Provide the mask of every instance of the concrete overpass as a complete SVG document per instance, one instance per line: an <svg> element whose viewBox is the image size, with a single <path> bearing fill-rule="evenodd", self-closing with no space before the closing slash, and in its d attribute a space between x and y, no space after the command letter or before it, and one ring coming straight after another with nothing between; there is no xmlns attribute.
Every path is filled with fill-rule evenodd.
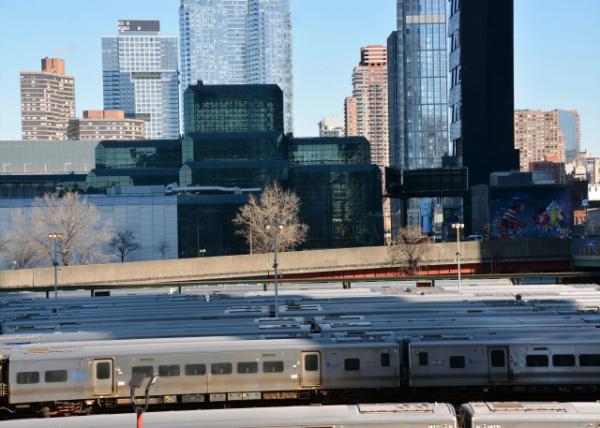
<svg viewBox="0 0 600 428"><path fill-rule="evenodd" d="M60 267L59 281L60 287L80 287L167 284L252 279L264 280L272 277L272 254L250 255L110 264ZM571 269L571 246L569 240L532 240L528 241L498 241L461 243L463 274L487 273L544 272L567 271ZM390 262L390 247L365 247L330 250L303 251L280 254L279 261L282 277L286 279L318 279L389 278L403 276L402 269ZM0 290L47 290L54 285L54 274L52 268L0 271ZM456 243L441 243L428 246L419 275L452 275L456 273Z"/></svg>

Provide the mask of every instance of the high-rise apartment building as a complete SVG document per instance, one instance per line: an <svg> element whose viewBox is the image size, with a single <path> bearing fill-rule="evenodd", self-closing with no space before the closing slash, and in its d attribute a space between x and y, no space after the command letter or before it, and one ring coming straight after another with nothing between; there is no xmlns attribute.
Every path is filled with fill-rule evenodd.
<svg viewBox="0 0 600 428"><path fill-rule="evenodd" d="M533 110L517 110L514 114L514 128L515 148L519 150L521 171L528 171L530 162L548 161L557 162L572 162L578 153L580 136L579 127L579 116L576 111L556 110L549 111Z"/></svg>
<svg viewBox="0 0 600 428"><path fill-rule="evenodd" d="M389 165L389 146L387 68L387 52L385 46L368 46L361 48L361 62L354 68L352 77L353 87L353 98L356 104L356 135L365 137L369 140L371 147L371 161L380 167L382 171ZM346 128L354 132L352 124Z"/></svg>
<svg viewBox="0 0 600 428"><path fill-rule="evenodd" d="M393 32L388 39L390 148L390 163L393 167L403 169L442 168L442 158L448 153L448 149L447 52L446 0L397 0L397 31Z"/></svg>
<svg viewBox="0 0 600 428"><path fill-rule="evenodd" d="M341 117L333 116L329 116L322 119L319 123L319 137L344 137L345 135L344 119Z"/></svg>
<svg viewBox="0 0 600 428"><path fill-rule="evenodd" d="M74 78L65 74L65 65L63 59L51 58L42 58L41 63L41 71L20 72L22 136L23 140L68 140L68 126L69 120L75 117L75 99Z"/></svg>
<svg viewBox="0 0 600 428"><path fill-rule="evenodd" d="M104 109L109 110L123 110L126 116L145 120L145 135L146 139L179 138L179 103L177 37L160 35L160 22L153 20L119 20L118 25L118 36L102 37Z"/></svg>
<svg viewBox="0 0 600 428"><path fill-rule="evenodd" d="M352 96L345 98L344 112L345 114L345 133L347 137L354 136L358 136L357 115L357 99Z"/></svg>
<svg viewBox="0 0 600 428"><path fill-rule="evenodd" d="M87 110L83 112L83 118L79 119L72 119L69 124L69 139L76 140L143 140L145 135L144 130L144 121L140 119L126 118L124 112L119 110Z"/></svg>
<svg viewBox="0 0 600 428"><path fill-rule="evenodd" d="M292 36L289 0L181 0L180 13L181 55L181 78L183 91L200 80L207 84L277 84L284 93L284 112L286 132L293 132L293 88L292 65Z"/></svg>
<svg viewBox="0 0 600 428"><path fill-rule="evenodd" d="M450 17L448 21L450 41L449 69L451 77L449 95L451 117L450 134L452 153L460 159L463 166L468 168L470 186L488 184L491 172L515 170L518 166L518 154L514 149L513 118L514 108L514 0L449 0ZM464 211L469 216L469 208Z"/></svg>

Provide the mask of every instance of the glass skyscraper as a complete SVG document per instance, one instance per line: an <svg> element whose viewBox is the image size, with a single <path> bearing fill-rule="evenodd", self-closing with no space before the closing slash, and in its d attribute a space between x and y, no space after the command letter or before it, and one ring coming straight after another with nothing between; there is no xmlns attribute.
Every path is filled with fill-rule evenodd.
<svg viewBox="0 0 600 428"><path fill-rule="evenodd" d="M145 139L179 138L179 103L177 41L176 37L160 35L160 21L120 20L118 24L118 36L102 37L103 83L104 105L105 110L124 110L126 116L145 119Z"/></svg>
<svg viewBox="0 0 600 428"><path fill-rule="evenodd" d="M397 0L397 30L388 37L388 91L390 142L390 166L402 170L441 168L444 156L449 153L448 122L448 65L446 12L447 0ZM422 225L425 232L431 233L432 208L437 204L429 199L411 199L405 208L400 206L400 201L392 200L392 230L397 233L402 224L401 210L407 210L408 225Z"/></svg>
<svg viewBox="0 0 600 428"><path fill-rule="evenodd" d="M180 13L181 55L181 78L183 91L200 80L207 84L277 84L284 94L285 131L293 132L293 95L291 21L289 0L181 0Z"/></svg>
<svg viewBox="0 0 600 428"><path fill-rule="evenodd" d="M448 153L449 144L448 135L448 118L447 85L448 65L446 11L446 0L398 0L398 31L393 32L388 39L388 72L390 124L390 165L401 169L442 168L442 157Z"/></svg>

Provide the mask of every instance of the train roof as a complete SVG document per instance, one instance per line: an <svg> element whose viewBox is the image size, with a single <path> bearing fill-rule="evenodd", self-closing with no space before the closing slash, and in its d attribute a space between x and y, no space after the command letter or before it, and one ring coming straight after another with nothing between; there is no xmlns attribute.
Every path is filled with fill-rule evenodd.
<svg viewBox="0 0 600 428"><path fill-rule="evenodd" d="M491 422L498 423L516 419L524 421L538 421L551 419L552 420L589 420L590 416L595 421L600 422L600 403L596 402L569 402L565 403L553 402L479 402L463 404L462 409L465 411L478 422Z"/></svg>
<svg viewBox="0 0 600 428"><path fill-rule="evenodd" d="M288 426L298 427L335 426L346 424L363 427L378 426L384 423L400 425L404 423L443 424L454 426L456 417L452 406L442 403L411 403L409 404L384 404L317 406L303 406L238 409L226 409L170 412L150 412L144 414L144 426L148 428L170 427L175 428L232 428L264 428ZM114 428L128 427L132 425L134 414L116 415L86 416L84 423L87 428L109 427ZM83 422L81 418L62 418L38 420L34 423L40 428L63 428L80 427ZM23 428L31 426L31 421L19 420L7 423L7 428Z"/></svg>

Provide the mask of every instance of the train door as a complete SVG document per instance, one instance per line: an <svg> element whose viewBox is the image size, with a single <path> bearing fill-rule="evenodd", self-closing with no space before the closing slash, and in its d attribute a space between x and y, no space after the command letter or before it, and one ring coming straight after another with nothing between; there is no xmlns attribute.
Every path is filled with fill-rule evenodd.
<svg viewBox="0 0 600 428"><path fill-rule="evenodd" d="M496 347L488 347L488 373L490 382L497 383L508 382L509 378L509 370L508 347L498 346Z"/></svg>
<svg viewBox="0 0 600 428"><path fill-rule="evenodd" d="M302 352L301 386L304 387L316 387L321 385L321 357L320 352L316 351L312 351L310 352Z"/></svg>
<svg viewBox="0 0 600 428"><path fill-rule="evenodd" d="M94 360L93 365L93 389L94 395L113 395L114 378L113 361L110 359L101 359L99 360Z"/></svg>

